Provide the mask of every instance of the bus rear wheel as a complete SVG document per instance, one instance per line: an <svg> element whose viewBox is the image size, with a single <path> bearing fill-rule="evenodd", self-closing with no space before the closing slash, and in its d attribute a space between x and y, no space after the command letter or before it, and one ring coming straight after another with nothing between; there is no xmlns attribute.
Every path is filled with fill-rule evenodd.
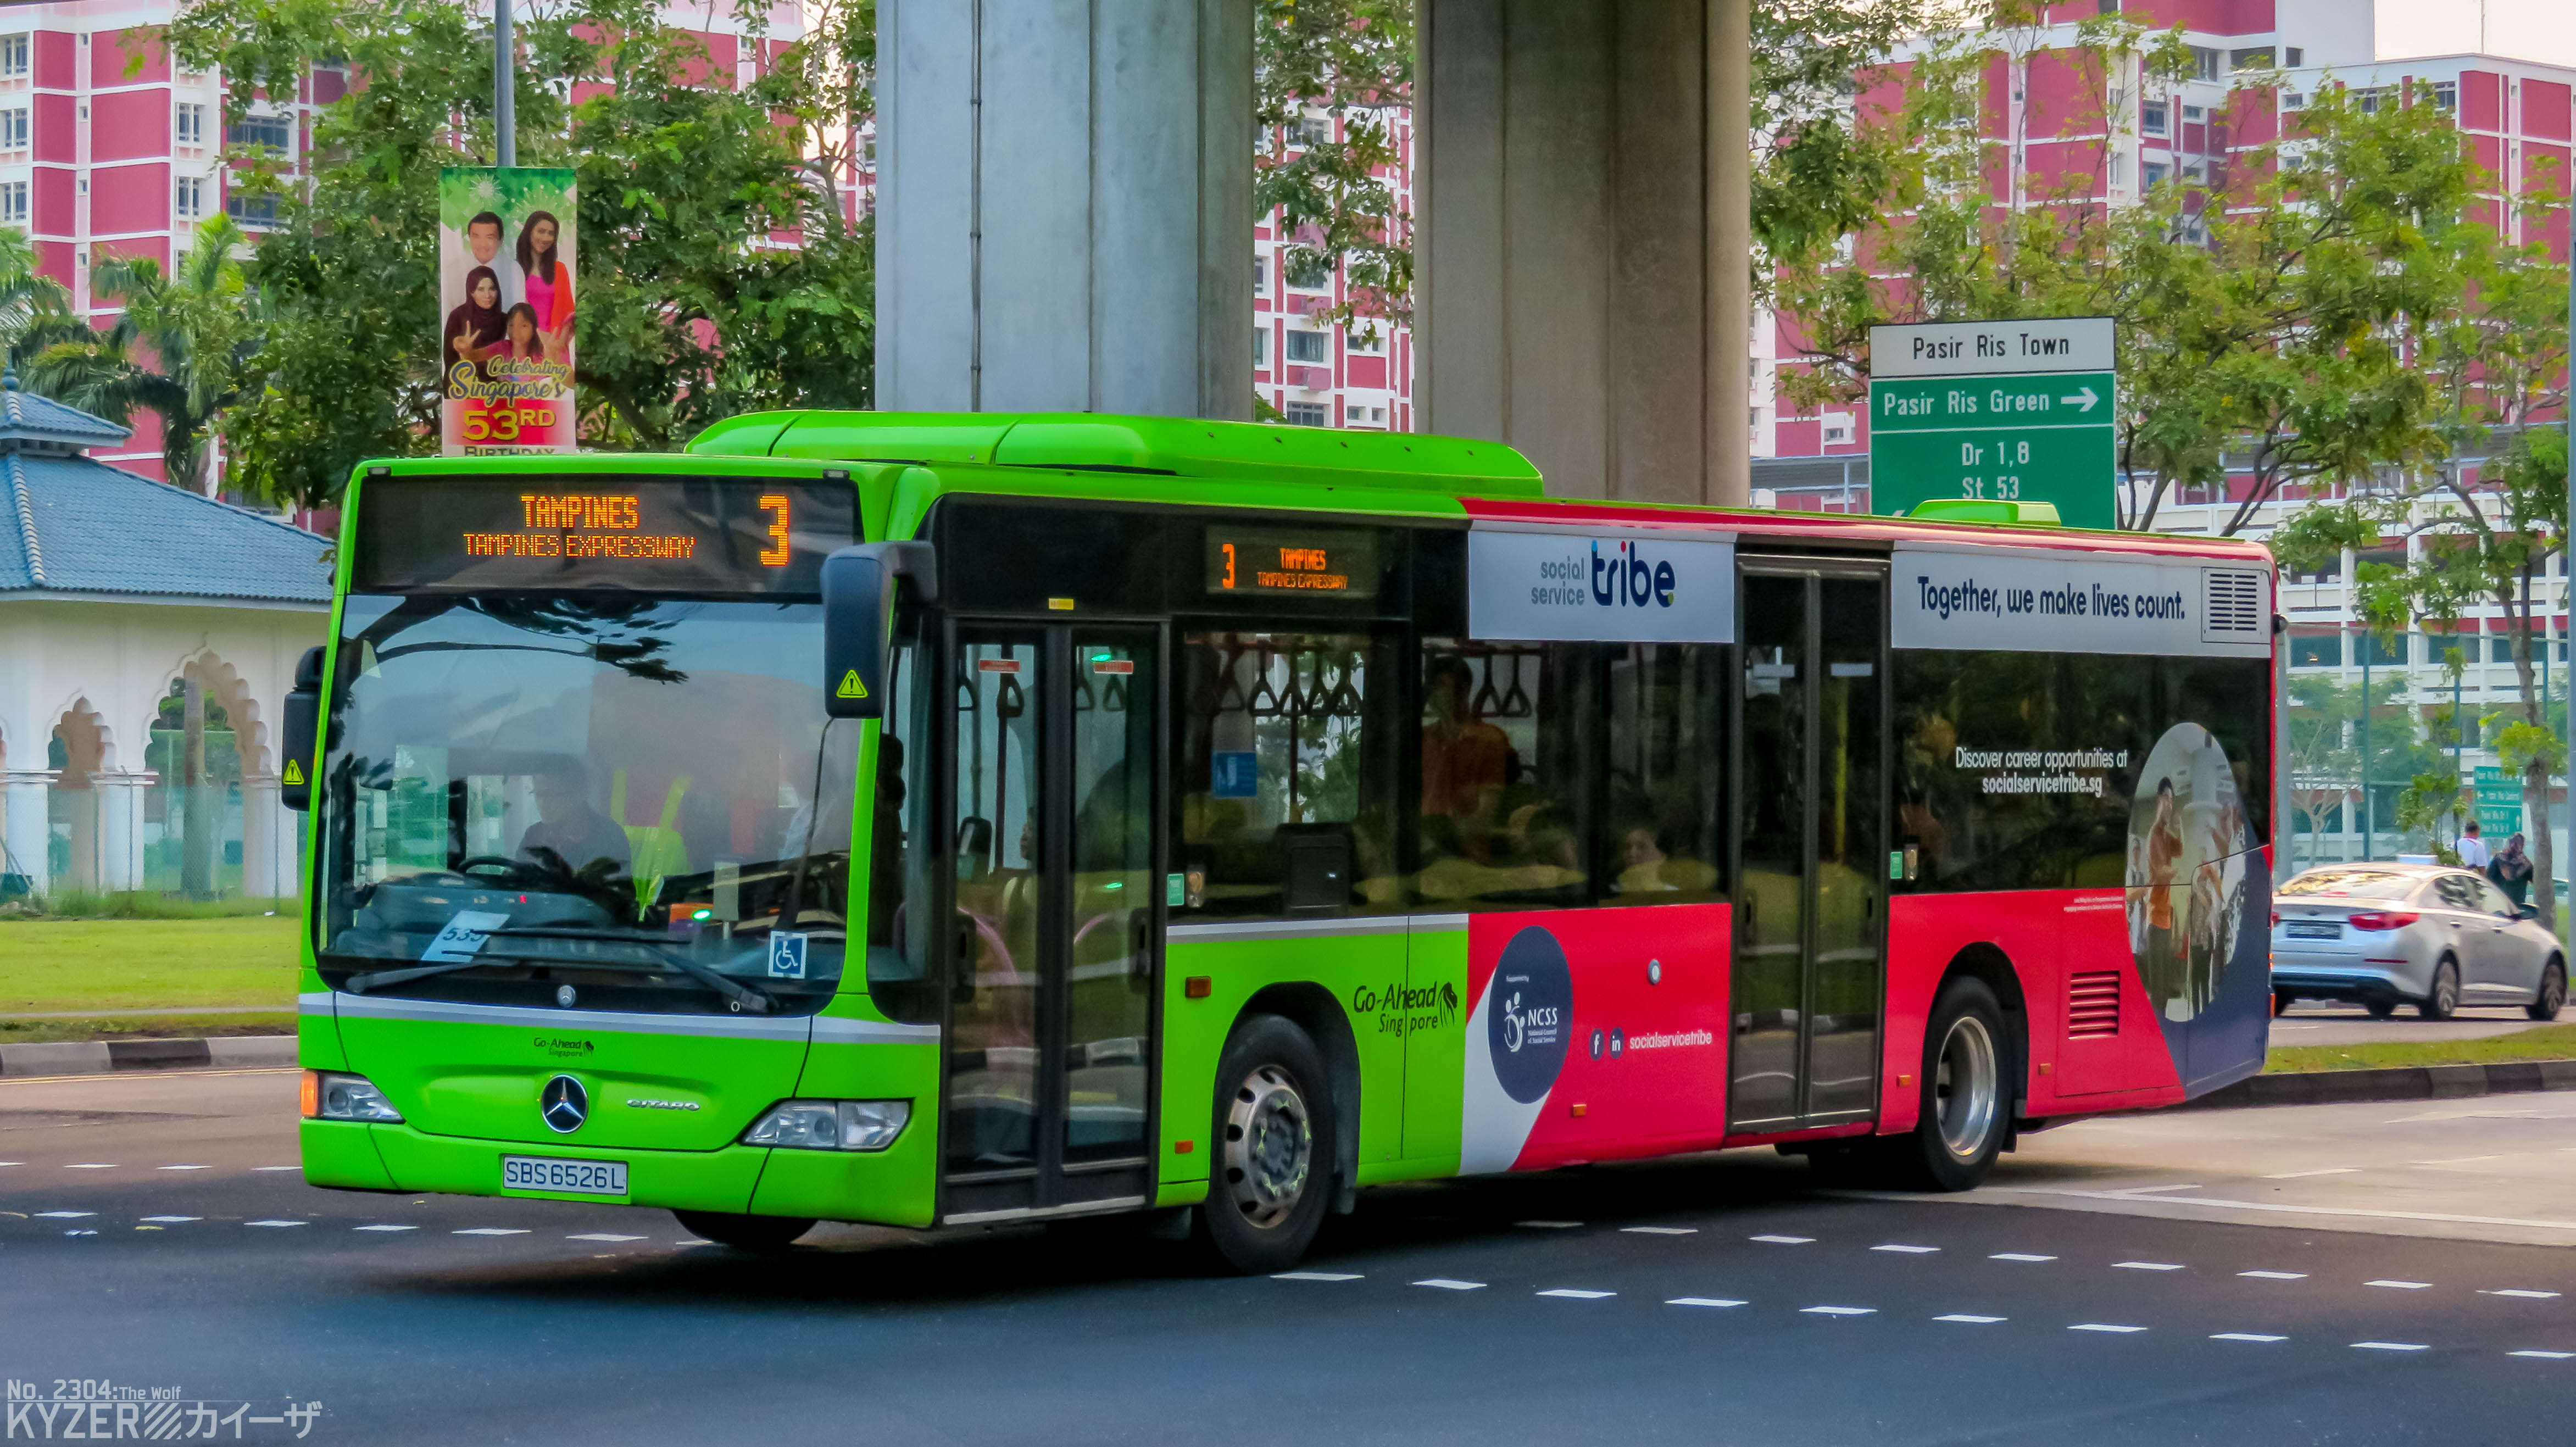
<svg viewBox="0 0 2576 1447"><path fill-rule="evenodd" d="M681 1210L673 1213L684 1228L703 1238L740 1250L761 1253L782 1253L816 1224L816 1218L794 1218Z"/></svg>
<svg viewBox="0 0 2576 1447"><path fill-rule="evenodd" d="M1246 1274L1273 1272L1291 1267L1310 1246L1332 1198L1336 1131L1333 1100L1321 1053L1304 1030L1280 1016L1258 1014L1240 1023L1221 1054L1212 1126L1215 1150L1208 1196L1201 1209L1207 1243L1228 1267Z"/></svg>
<svg viewBox="0 0 2576 1447"><path fill-rule="evenodd" d="M1961 978L1945 989L1932 1013L1923 1062L1918 1123L1911 1134L1881 1137L1870 1143L1881 1155L1890 1184L1918 1190L1963 1191L1978 1185L1989 1172L2005 1138L2011 1099L2009 1076L2013 1055L1998 1002L1989 986L1977 979Z"/></svg>

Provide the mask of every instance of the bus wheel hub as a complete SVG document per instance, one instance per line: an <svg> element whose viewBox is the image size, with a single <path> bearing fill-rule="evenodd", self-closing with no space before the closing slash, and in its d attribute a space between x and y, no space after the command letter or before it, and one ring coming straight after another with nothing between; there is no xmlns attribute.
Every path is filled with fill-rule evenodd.
<svg viewBox="0 0 2576 1447"><path fill-rule="evenodd" d="M1309 1112L1293 1078L1278 1065L1265 1064L1254 1069L1238 1089L1229 1111L1226 1135L1226 1178L1237 1211L1248 1224L1267 1228L1291 1216L1303 1194L1311 1168L1313 1147Z"/></svg>

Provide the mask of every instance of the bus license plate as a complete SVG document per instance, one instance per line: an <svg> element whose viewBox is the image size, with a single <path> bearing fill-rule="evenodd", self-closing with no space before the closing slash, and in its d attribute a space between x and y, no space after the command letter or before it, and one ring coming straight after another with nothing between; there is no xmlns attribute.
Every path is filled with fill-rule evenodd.
<svg viewBox="0 0 2576 1447"><path fill-rule="evenodd" d="M616 1161L590 1161L504 1156L502 1189L615 1196L628 1194L627 1163Z"/></svg>

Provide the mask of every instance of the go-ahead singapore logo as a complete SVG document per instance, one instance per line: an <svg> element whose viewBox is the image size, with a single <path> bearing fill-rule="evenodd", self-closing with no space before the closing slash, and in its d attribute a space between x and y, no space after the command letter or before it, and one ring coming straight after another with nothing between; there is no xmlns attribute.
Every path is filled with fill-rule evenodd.
<svg viewBox="0 0 2576 1447"><path fill-rule="evenodd" d="M1571 1033L1572 997L1570 973L1562 947L1545 928L1534 926L1522 929L1506 946L1497 965L1488 1012L1488 1048L1498 1082L1511 1098L1523 1104L1535 1103L1549 1094L1561 1070Z"/></svg>
<svg viewBox="0 0 2576 1447"><path fill-rule="evenodd" d="M1445 981L1434 987L1414 988L1395 982L1376 990L1363 986L1353 991L1352 1006L1355 1013L1378 1016L1377 1032L1402 1036L1445 1025L1458 1017L1459 1001L1455 983Z"/></svg>

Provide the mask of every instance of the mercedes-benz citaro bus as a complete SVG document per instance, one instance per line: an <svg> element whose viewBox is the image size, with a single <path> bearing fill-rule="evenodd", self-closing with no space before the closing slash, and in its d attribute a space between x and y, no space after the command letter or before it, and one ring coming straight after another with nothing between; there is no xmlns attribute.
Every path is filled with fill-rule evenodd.
<svg viewBox="0 0 2576 1447"><path fill-rule="evenodd" d="M301 1004L304 1172L327 1188L553 1198L665 1208L716 1242L774 1250L822 1219L920 1228L1133 1212L1196 1235L1239 1270L1279 1270L1371 1184L1766 1144L1836 1179L1964 1189L2024 1132L2083 1113L2168 1105L2257 1071L2267 1039L2273 567L2250 543L2057 529L2026 505L1954 501L1911 519L1551 500L1523 457L1492 442L1164 419L808 412L741 417L709 429L686 454L400 460L360 468L346 497L332 644L308 657L285 715L289 798L312 809Z"/></svg>

